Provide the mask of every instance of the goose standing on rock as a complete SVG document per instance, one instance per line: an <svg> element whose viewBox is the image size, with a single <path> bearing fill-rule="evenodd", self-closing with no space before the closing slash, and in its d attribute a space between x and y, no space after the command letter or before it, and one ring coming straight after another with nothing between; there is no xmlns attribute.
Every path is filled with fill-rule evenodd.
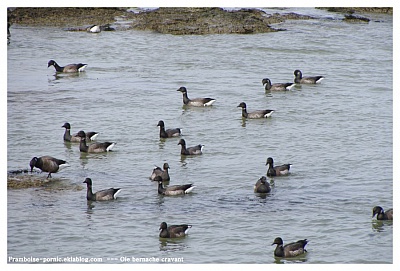
<svg viewBox="0 0 400 271"><path fill-rule="evenodd" d="M216 100L212 98L199 98L189 99L187 94L187 90L186 87L181 87L176 91L178 91L182 92L183 96L183 102L185 105L189 105L199 107L207 106L211 106Z"/></svg>
<svg viewBox="0 0 400 271"><path fill-rule="evenodd" d="M82 152L97 153L104 152L108 152L112 150L116 143L114 142L102 142L104 143L97 142L93 143L88 146L86 144L86 135L84 131L79 131L77 135L78 136L81 138L80 143L80 151Z"/></svg>
<svg viewBox="0 0 400 271"><path fill-rule="evenodd" d="M75 64L70 64L63 67L59 66L54 60L50 60L48 63L48 67L53 66L55 67L56 72L71 73L83 72L87 66L87 64L81 64L83 63Z"/></svg>
<svg viewBox="0 0 400 271"><path fill-rule="evenodd" d="M152 173L150 177L149 178L150 180L155 181L155 179L158 175L159 176L162 178L162 181L169 181L170 179L169 172L168 174L168 169L170 168L168 163L164 163L163 165L163 169L157 166L154 168Z"/></svg>
<svg viewBox="0 0 400 271"><path fill-rule="evenodd" d="M307 252L305 248L306 244L308 243L307 239L297 241L297 242L290 243L283 246L283 240L279 237L277 237L272 244L272 245L276 244L277 245L275 249L274 254L276 257L285 257L285 258L298 256Z"/></svg>
<svg viewBox="0 0 400 271"><path fill-rule="evenodd" d="M32 172L34 167L41 169L43 172L47 172L49 173L47 177L48 178L52 178L51 173L55 173L64 168L65 167L69 166L69 165L66 161L62 160L49 156L44 156L40 157L33 157L30 163L31 172Z"/></svg>
<svg viewBox="0 0 400 271"><path fill-rule="evenodd" d="M65 128L65 132L63 137L64 141L71 142L78 142L82 141L79 139L81 139L77 134L71 135L70 133L71 127L70 123L66 122L63 126L60 127ZM86 134L86 141L92 141L96 139L99 133L95 132L89 132L87 133Z"/></svg>
<svg viewBox="0 0 400 271"><path fill-rule="evenodd" d="M393 209L390 209L385 212L384 212L383 208L379 206L375 206L373 209L373 213L372 217L375 217L373 216L377 215L377 220L393 220Z"/></svg>
<svg viewBox="0 0 400 271"><path fill-rule="evenodd" d="M242 102L236 107L241 107L242 109L242 117L245 118L253 119L266 118L270 117L274 111L275 110L258 110L248 113L247 111L247 107L246 103Z"/></svg>
<svg viewBox="0 0 400 271"><path fill-rule="evenodd" d="M179 225L175 225L167 226L167 224L166 222L162 222L159 229L160 231L159 237L162 238L177 238L187 236L189 229L193 226L185 224Z"/></svg>
<svg viewBox="0 0 400 271"><path fill-rule="evenodd" d="M285 164L278 166L274 166L274 162L272 157L268 157L266 163L269 167L268 166L267 175L269 177L280 176L287 175L289 174L290 166L293 164Z"/></svg>
<svg viewBox="0 0 400 271"><path fill-rule="evenodd" d="M101 26L99 25L93 25L87 28L87 32L92 33L100 33L101 31Z"/></svg>
<svg viewBox="0 0 400 271"><path fill-rule="evenodd" d="M320 76L306 77L302 77L302 72L299 70L295 70L294 73L295 77L294 82L298 84L316 84L321 82L324 78L324 76Z"/></svg>
<svg viewBox="0 0 400 271"><path fill-rule="evenodd" d="M271 83L270 79L266 78L265 77L262 81L262 83L265 87L265 90L268 91L282 91L291 90L295 84L296 83L279 83L271 84Z"/></svg>
<svg viewBox="0 0 400 271"><path fill-rule="evenodd" d="M205 146L200 144L192 147L186 148L186 143L184 139L180 139L180 140L178 143L178 145L181 145L181 155L198 155L202 154L202 151L204 147Z"/></svg>
<svg viewBox="0 0 400 271"><path fill-rule="evenodd" d="M98 191L95 193L92 192L92 181L90 178L86 178L84 182L82 182L87 184L87 195L86 197L88 201L103 201L112 200L116 199L121 190L120 188L111 188L99 191Z"/></svg>
<svg viewBox="0 0 400 271"><path fill-rule="evenodd" d="M262 176L256 183L254 187L254 192L259 193L269 193L271 190L270 184L266 181L266 177L264 176Z"/></svg>
<svg viewBox="0 0 400 271"><path fill-rule="evenodd" d="M177 137L181 135L181 130L180 128L176 128L170 129L165 130L165 125L163 120L160 120L157 125L158 126L160 127L160 138L166 138Z"/></svg>
<svg viewBox="0 0 400 271"><path fill-rule="evenodd" d="M154 180L158 182L158 194L163 195L169 196L182 195L190 193L195 187L193 184L176 185L165 187L163 187L163 182L161 176L157 176Z"/></svg>

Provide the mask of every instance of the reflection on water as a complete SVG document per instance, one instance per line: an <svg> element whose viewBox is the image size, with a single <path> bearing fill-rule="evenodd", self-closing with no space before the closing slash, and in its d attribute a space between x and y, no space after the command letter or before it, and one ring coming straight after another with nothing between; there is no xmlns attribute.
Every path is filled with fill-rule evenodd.
<svg viewBox="0 0 400 271"><path fill-rule="evenodd" d="M159 245L160 251L171 252L178 251L182 251L189 247L188 246L185 242L186 238L189 238L189 236L184 236L186 237L177 238L173 238L167 239L163 238L159 238Z"/></svg>
<svg viewBox="0 0 400 271"><path fill-rule="evenodd" d="M373 220L371 224L372 226L372 230L376 232L384 232L388 230L387 228L388 226L391 231L393 228L393 221L389 220L384 221L380 220Z"/></svg>
<svg viewBox="0 0 400 271"><path fill-rule="evenodd" d="M304 254L297 257L291 258L286 258L274 257L274 263L277 264L282 264L289 263L287 264L294 263L304 263L308 261L307 257L308 253Z"/></svg>
<svg viewBox="0 0 400 271"><path fill-rule="evenodd" d="M93 201L87 201L87 208L85 212L87 214L88 214L87 218L91 218L91 216L94 212L95 205L94 205Z"/></svg>

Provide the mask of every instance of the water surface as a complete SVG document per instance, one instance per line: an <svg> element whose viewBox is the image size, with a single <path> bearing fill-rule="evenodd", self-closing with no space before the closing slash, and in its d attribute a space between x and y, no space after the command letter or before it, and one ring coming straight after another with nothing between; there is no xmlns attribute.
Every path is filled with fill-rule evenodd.
<svg viewBox="0 0 400 271"><path fill-rule="evenodd" d="M374 15L370 24L351 24L340 21L342 15L305 8L283 10L318 16L317 20L289 21L275 26L288 31L251 35L176 36L130 30L94 34L64 31L60 28L11 26L11 43L8 47L7 132L7 166L9 170L27 168L31 157L49 155L68 161L70 167L54 175L54 183L46 188L8 190L7 241L8 257L99 257L106 263L121 263L120 257L151 258L183 258L183 263L393 263L393 223L377 223L371 216L373 206L379 205L386 209L392 207L393 190L392 165L393 100L392 71L393 59L392 16ZM101 132L97 141L117 141L114 152L105 154L80 154L78 144L64 144L62 124L71 122L73 133L81 129ZM165 161L170 165L171 184L193 183L197 186L193 194L175 197L162 197L157 194L157 185L148 180L154 165L162 166ZM292 163L291 175L273 179L274 188L266 198L253 193L253 185L266 171L265 161L270 155L277 164ZM319 85L303 85L284 93L265 93L260 80L267 77L274 83L292 82L294 69L301 69L304 75L323 75L327 78ZM167 128L182 127L187 145L205 144L204 155L197 157L180 157L178 139L159 140L157 122L163 119ZM271 243L278 235L288 242L308 238L307 255L293 261L274 259ZM87 177L92 178L95 191L110 187L123 188L117 201L86 203L83 181ZM194 226L185 239L165 241L158 239L158 228L162 221L172 224L188 223ZM211 97L217 100L211 108L182 108L182 94L176 91L181 85L187 87L189 97ZM86 72L78 75L56 75L52 67L46 68L50 58L62 65L77 62L89 63ZM242 120L238 103L245 101L249 109L275 109L272 118L263 120Z"/></svg>

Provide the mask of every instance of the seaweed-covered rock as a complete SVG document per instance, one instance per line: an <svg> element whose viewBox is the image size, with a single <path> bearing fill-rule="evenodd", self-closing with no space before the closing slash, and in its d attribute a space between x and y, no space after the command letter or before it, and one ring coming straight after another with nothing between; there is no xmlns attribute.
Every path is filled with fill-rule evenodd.
<svg viewBox="0 0 400 271"><path fill-rule="evenodd" d="M68 190L77 191L84 189L82 185L74 183L68 180L56 178L47 179L45 175L38 175L39 172L27 173L27 170L13 170L8 172L7 177L7 189L24 189L29 188L42 189L56 191Z"/></svg>
<svg viewBox="0 0 400 271"><path fill-rule="evenodd" d="M46 26L53 26L62 27L86 25L99 24L103 25L115 22L115 17L125 15L127 14L126 9L118 8L62 8L58 7L50 8L44 8L40 7L38 8L17 8L8 10L8 17L11 18L12 23L23 25Z"/></svg>
<svg viewBox="0 0 400 271"><path fill-rule="evenodd" d="M353 12L366 13L380 13L393 14L393 7L319 7L316 9L324 9L331 12L349 13Z"/></svg>
<svg viewBox="0 0 400 271"><path fill-rule="evenodd" d="M369 19L365 17L355 15L351 14L346 14L345 16L344 14L344 18L343 20L347 22L356 23L360 23L358 22L365 23L369 23L370 19Z"/></svg>
<svg viewBox="0 0 400 271"><path fill-rule="evenodd" d="M238 33L243 34L273 32L278 31L268 26L264 16L264 12L254 9L243 9L235 11L228 11L221 8L159 8L154 10L143 12L136 14L132 24L133 29L155 31L161 33L180 35L191 34L209 34L232 33Z"/></svg>
<svg viewBox="0 0 400 271"><path fill-rule="evenodd" d="M9 22L24 25L62 27L67 30L74 31L85 31L87 26L95 24L104 26L114 23L122 26L117 30L124 29L122 30L130 29L154 31L161 33L180 35L191 34L225 34L229 33L240 34L244 34L274 32L281 30L270 27L270 24L282 22L289 19L311 19L311 17L294 13L284 14L277 14L268 15L263 11L259 9L253 9L228 10L221 8L183 8L168 7L150 10L146 10L135 13L126 8L16 8L7 10ZM124 21L123 25L120 21Z"/></svg>

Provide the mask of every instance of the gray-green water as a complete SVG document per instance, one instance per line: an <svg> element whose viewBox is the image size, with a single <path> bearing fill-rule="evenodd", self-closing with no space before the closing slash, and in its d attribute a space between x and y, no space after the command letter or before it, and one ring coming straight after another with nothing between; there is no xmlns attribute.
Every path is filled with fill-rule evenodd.
<svg viewBox="0 0 400 271"><path fill-rule="evenodd" d="M122 263L121 258L183 258L183 263L250 263L265 264L277 262L298 263L393 263L393 223L378 223L371 218L373 206L392 207L393 198L392 159L393 59L393 16L375 15L369 24L348 24L339 20L343 15L308 8L286 10L319 16L319 20L289 21L278 26L288 31L253 35L172 36L149 32L121 31L94 34L64 31L58 28L11 26L11 43L8 47L7 134L8 170L27 168L31 157L49 155L68 161L71 166L56 174L53 189L7 190L7 257L100 257L104 263ZM98 141L117 141L113 153L81 155L77 144L64 144L62 124L71 122L73 133L81 129L100 132ZM179 197L158 196L156 184L148 180L154 165L162 166L165 161L170 165L171 185L192 182L197 186L192 194ZM265 199L253 194L253 185L266 171L265 160L271 155L277 164L292 163L291 175L274 179L274 189ZM297 87L291 92L266 94L260 81L267 76L273 83L292 82L294 69L301 69L304 75L323 75L327 78L319 85ZM182 127L187 145L205 144L203 156L182 158L177 139L159 140L157 122L163 119L167 128ZM274 259L271 244L278 235L287 242L308 238L307 255L292 261ZM86 177L92 178L95 191L111 187L122 187L119 199L112 202L87 203L82 183ZM163 241L158 238L158 227L163 220L170 224L187 223L194 225L186 239ZM89 63L85 74L55 76L53 67L46 68L50 58L61 64L80 62ZM212 108L182 108L182 94L175 90L186 85L189 97L212 97L217 100ZM276 109L271 119L242 121L238 103L245 101L250 109Z"/></svg>

